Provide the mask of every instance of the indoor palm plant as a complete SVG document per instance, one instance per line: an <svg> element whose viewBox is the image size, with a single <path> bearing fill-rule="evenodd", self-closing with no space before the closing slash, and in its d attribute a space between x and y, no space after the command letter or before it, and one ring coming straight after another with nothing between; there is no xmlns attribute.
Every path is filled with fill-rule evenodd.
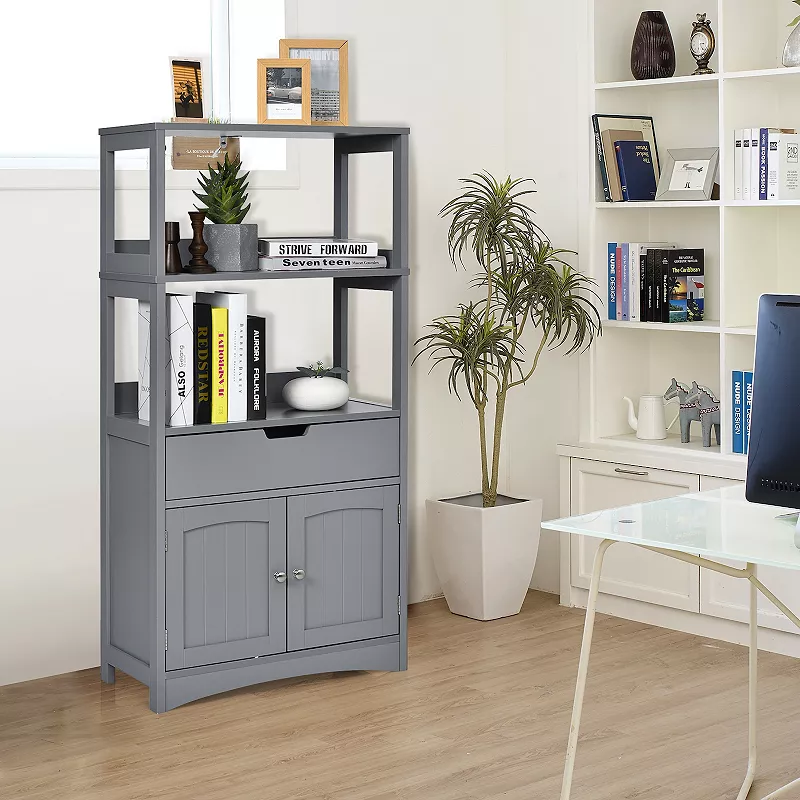
<svg viewBox="0 0 800 800"><path fill-rule="evenodd" d="M508 392L525 385L535 374L543 349L564 346L568 355L588 347L602 330L592 281L563 260L571 251L555 249L533 219L533 211L525 202L533 191L531 179L497 179L483 171L461 181L464 189L439 212L449 220L448 247L451 262L458 269L470 253L480 266L472 285L481 292L477 300L459 304L456 314L435 318L418 342L418 356L429 354L434 364L448 367L447 382L450 393L468 397L477 413L482 483L480 493L452 499L428 502L428 523L436 568L451 610L477 619L493 619L519 612L536 562L542 500L522 500L498 494L501 446ZM544 420L545 408L537 411Z"/></svg>
<svg viewBox="0 0 800 800"><path fill-rule="evenodd" d="M249 171L240 175L241 163L238 155L232 162L226 152L223 163L217 163L216 168L209 164L208 175L201 173L198 179L203 193L194 192L195 196L206 206L197 210L206 212L206 217L212 224L205 228L204 235L208 248L207 260L219 271L252 271L258 269L258 229L256 224L242 224L250 208L247 192Z"/></svg>

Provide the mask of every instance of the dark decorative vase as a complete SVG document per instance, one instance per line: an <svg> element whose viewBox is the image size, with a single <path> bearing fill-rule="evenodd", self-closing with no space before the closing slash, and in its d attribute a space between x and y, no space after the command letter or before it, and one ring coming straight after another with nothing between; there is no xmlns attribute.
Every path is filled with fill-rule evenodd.
<svg viewBox="0 0 800 800"><path fill-rule="evenodd" d="M193 274L208 274L216 272L215 268L209 264L205 258L205 254L209 249L203 238L203 232L205 217L205 212L199 211L189 212L193 234L193 238L189 247L192 258L188 263L187 271Z"/></svg>
<svg viewBox="0 0 800 800"><path fill-rule="evenodd" d="M178 244L180 239L179 222L165 222L165 270L166 274L181 274L182 270L182 264Z"/></svg>
<svg viewBox="0 0 800 800"><path fill-rule="evenodd" d="M643 11L641 15L634 35L631 52L631 71L635 79L640 80L660 79L673 77L676 67L676 55L672 36L664 13L660 11Z"/></svg>

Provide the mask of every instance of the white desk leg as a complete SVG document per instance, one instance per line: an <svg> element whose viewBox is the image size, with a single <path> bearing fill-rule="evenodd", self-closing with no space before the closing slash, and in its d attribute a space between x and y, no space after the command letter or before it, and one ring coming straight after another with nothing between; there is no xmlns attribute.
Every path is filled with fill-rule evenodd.
<svg viewBox="0 0 800 800"><path fill-rule="evenodd" d="M563 779L562 783L561 800L569 800L571 793L571 787L587 676L588 668L602 565L606 551L614 542L610 540L603 540L600 544L595 557L586 612L577 679Z"/></svg>
<svg viewBox="0 0 800 800"><path fill-rule="evenodd" d="M756 584L750 579L749 584L750 591L749 648L749 753L747 770L744 782L736 800L745 800L750 791L755 778L757 763L757 667L758 645L758 590ZM748 562L747 569L751 575L756 576L756 566Z"/></svg>

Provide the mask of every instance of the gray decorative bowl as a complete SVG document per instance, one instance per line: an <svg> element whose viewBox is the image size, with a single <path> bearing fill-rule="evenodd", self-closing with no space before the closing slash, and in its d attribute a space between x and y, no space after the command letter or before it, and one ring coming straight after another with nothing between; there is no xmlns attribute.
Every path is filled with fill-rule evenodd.
<svg viewBox="0 0 800 800"><path fill-rule="evenodd" d="M207 224L204 229L204 238L209 248L205 258L220 272L258 271L258 224Z"/></svg>

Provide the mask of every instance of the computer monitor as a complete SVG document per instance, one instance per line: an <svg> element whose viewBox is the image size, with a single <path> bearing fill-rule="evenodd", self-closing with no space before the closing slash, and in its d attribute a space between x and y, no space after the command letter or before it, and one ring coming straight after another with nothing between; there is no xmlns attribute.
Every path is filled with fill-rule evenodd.
<svg viewBox="0 0 800 800"><path fill-rule="evenodd" d="M764 294L759 301L746 486L746 499L751 502L800 509L800 295Z"/></svg>

